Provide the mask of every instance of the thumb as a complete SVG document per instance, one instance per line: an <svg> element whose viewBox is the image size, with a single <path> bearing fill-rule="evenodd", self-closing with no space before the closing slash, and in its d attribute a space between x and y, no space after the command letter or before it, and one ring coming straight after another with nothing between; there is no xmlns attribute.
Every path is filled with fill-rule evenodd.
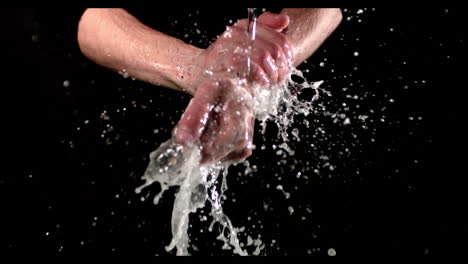
<svg viewBox="0 0 468 264"><path fill-rule="evenodd" d="M259 16L257 21L271 28L280 32L287 27L290 21L290 20L289 16L283 14L279 14L268 12L266 12Z"/></svg>

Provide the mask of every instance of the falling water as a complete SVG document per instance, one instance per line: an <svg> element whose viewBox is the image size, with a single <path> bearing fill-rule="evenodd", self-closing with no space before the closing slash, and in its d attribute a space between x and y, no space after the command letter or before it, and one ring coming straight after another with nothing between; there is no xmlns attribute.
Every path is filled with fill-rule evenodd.
<svg viewBox="0 0 468 264"><path fill-rule="evenodd" d="M248 51L249 55L247 61L247 77L250 73L250 56L255 38L256 36L256 24L257 12L257 8L248 8L248 15L247 32L249 37L250 43L249 41Z"/></svg>

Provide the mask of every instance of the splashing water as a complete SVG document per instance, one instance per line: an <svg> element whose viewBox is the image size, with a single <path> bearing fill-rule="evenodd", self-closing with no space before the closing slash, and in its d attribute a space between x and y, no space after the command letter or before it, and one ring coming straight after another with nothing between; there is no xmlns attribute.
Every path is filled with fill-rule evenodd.
<svg viewBox="0 0 468 264"><path fill-rule="evenodd" d="M288 133L288 129L294 121L294 116L300 114L307 116L311 113L313 104L313 102L319 99L319 88L323 81L313 82L309 82L304 78L303 74L300 70L293 68L290 73L285 83L272 87L266 89L258 86L254 86L254 92L255 104L254 106L256 119L259 120L262 128L262 133L265 133L267 121L272 121L277 125L279 138L280 136L284 143L279 146L289 153L289 154L294 155L294 153L287 144L289 140ZM298 97L302 90L307 88L311 88L315 90L315 95L313 96L311 101L301 101ZM301 83L296 82L291 78L294 76L297 76L305 80ZM321 89L324 93L328 92Z"/></svg>
<svg viewBox="0 0 468 264"><path fill-rule="evenodd" d="M177 247L177 255L188 255L189 240L188 236L189 214L194 213L200 208L204 207L207 200L210 202L213 221L210 226L210 232L216 222L222 226L222 231L218 237L219 240L224 241L224 248L228 249L232 247L234 252L240 255L247 255L247 251L241 248L237 235L242 229L235 228L228 217L223 212L221 198L227 189L227 176L229 167L234 163L224 163L218 162L214 164L200 165L201 156L200 147L196 145L187 146L178 144L173 138L161 144L159 148L150 154L150 162L142 178L146 182L135 191L138 192L155 182L159 182L161 186L161 192L154 197L154 204L158 203L164 192L172 186L180 186L174 202L172 217L172 231L173 237L171 243L166 248L167 252ZM298 114L307 115L311 113L313 101L318 99L318 91L312 101L300 101L297 96L303 88L309 88L317 90L322 82L310 82L297 83L292 80L293 74L302 77L302 72L294 68L285 83L272 87L264 88L255 86L255 116L261 123L262 131L266 131L266 121L272 121L278 126L278 136L285 142L279 146L293 156L294 152L287 144L288 140L288 129L294 121L294 116Z"/></svg>
<svg viewBox="0 0 468 264"><path fill-rule="evenodd" d="M175 200L172 216L172 231L173 237L170 245L166 247L167 252L177 246L177 255L188 255L188 251L189 241L187 232L189 220L189 214L204 206L207 200L211 203L213 222L210 227L210 230L215 222L219 222L223 228L223 231L218 238L226 243L224 247L229 248L229 244L234 247L234 252L242 255L246 255L245 251L240 248L236 230L232 225L229 219L223 212L221 204L221 198L224 192L227 188L226 178L228 170L229 164L218 163L204 166L200 166L200 148L196 146L184 146L177 143L173 138L161 144L158 149L150 154L150 162L143 177L145 184L136 189L136 193L140 193L142 189L156 181L160 183L162 190L154 199L154 203L157 204L165 191L171 186L181 186ZM224 235L224 231L227 227L229 240ZM216 184L221 181L221 186L218 190ZM218 179L219 175L223 175L221 180Z"/></svg>
<svg viewBox="0 0 468 264"><path fill-rule="evenodd" d="M189 238L188 234L189 220L189 215L204 207L208 200L211 205L210 215L214 218L209 228L210 232L216 223L221 226L222 230L217 238L224 242L223 249L232 249L234 253L244 256L248 254L247 250L242 248L237 235L245 229L235 228L228 217L224 214L221 199L227 188L227 176L229 168L234 162L215 163L201 164L201 149L198 144L188 145L178 144L173 137L160 145L158 149L150 153L150 159L149 164L142 178L146 182L136 189L136 193L155 182L159 182L162 191L154 197L154 203L158 204L164 192L172 186L180 186L174 202L171 225L172 239L166 250L170 251L177 248L176 255L189 255ZM313 102L318 99L318 89L322 82L307 82L301 71L293 68L285 82L279 85L268 87L254 86L253 90L255 103L253 110L256 118L262 126L262 134L266 129L267 121L272 121L278 126L278 135L284 142L279 146L294 156L294 151L287 145L288 139L288 129L294 121L294 115L301 114L305 116L311 113ZM255 38L255 9L249 8L249 24L248 29L251 39L248 49L250 53L252 43ZM297 97L304 88L315 88L316 94L311 101L302 101ZM303 79L302 83L295 82L291 77L295 75ZM259 248L252 254L258 255ZM247 76L250 68L248 63Z"/></svg>

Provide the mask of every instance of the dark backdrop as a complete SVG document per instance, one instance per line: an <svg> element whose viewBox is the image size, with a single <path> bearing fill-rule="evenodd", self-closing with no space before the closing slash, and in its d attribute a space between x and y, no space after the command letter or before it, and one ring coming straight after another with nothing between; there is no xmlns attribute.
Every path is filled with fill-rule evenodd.
<svg viewBox="0 0 468 264"><path fill-rule="evenodd" d="M224 207L235 226L245 226L246 231L240 238L260 238L266 245L262 255L328 255L331 248L339 255L421 255L462 253L467 247L468 220L464 213L466 205L463 141L465 72L462 55L466 40L461 10L454 8L403 9L399 8L346 8L341 26L301 68L309 80L324 80L323 88L331 92L331 97L323 95L317 104L315 113L307 118L311 126L306 128L299 117L293 127L298 128L302 141L290 143L297 154L293 157L278 155L274 145L280 145L274 126L269 126L265 138L257 131L255 138L257 149L249 160L255 171L249 172L241 165L231 168ZM8 11L11 21L3 29L13 41L5 55L14 62L7 89L14 91L16 97L3 99L13 104L6 113L14 117L9 127L17 137L6 138L14 147L15 170L0 177L2 220L1 248L13 253L36 252L47 255L82 254L167 255L163 247L170 242L170 221L174 190L170 191L158 206L152 205L152 198L160 189L154 185L138 196L133 190L142 183L139 179L146 167L148 154L167 139L190 98L177 92L124 78L87 60L80 52L76 40L76 28L82 10L18 9ZM221 32L229 21L246 16L246 8L235 8L226 11L203 9L156 10L146 8L128 10L148 25L204 48ZM195 255L230 255L207 229L211 218L203 222L206 210L194 215L190 233ZM302 95L304 100L311 99L311 90ZM23 68L32 68L32 74L25 74ZM277 188L280 184L290 197Z"/></svg>

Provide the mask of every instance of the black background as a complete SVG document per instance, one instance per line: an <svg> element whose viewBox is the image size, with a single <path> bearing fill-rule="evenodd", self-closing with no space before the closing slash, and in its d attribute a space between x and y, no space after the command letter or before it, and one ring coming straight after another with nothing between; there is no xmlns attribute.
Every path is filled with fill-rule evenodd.
<svg viewBox="0 0 468 264"><path fill-rule="evenodd" d="M300 69L309 71L305 73L308 80L324 80L323 88L331 92L332 97L322 96L313 115L307 117L311 125L308 129L297 119L295 126L300 130L301 142L290 143L297 154L293 157L278 156L272 146L280 144L274 126L269 126L265 138L257 131L254 141L258 148L248 162L258 167L256 172L244 174L245 166L231 167L224 209L236 226L245 226L246 232L240 239L246 242L246 235L261 239L266 245L262 255L326 255L332 247L338 256L361 255L449 255L465 252L468 232L465 186L463 128L466 118L464 111L465 67L462 55L466 40L461 8L364 8L347 8L341 25L316 53ZM14 117L6 128L15 134L13 142L14 172L2 174L0 184L3 223L0 247L12 253L35 252L47 255L79 254L124 255L168 255L164 248L170 241L170 221L174 190L167 193L159 205L152 204L152 198L160 189L154 185L138 196L133 190L142 183L139 179L146 167L148 154L167 139L190 98L177 92L124 78L87 60L80 52L76 40L77 23L83 10L20 9L10 11L10 25L2 28L12 41L5 55L13 61L7 90L12 90L16 96L3 98L13 104L6 113ZM205 48L229 22L246 16L246 8L234 8L225 12L201 9L154 10L148 8L128 10L144 23L192 44ZM192 243L198 250L190 250L195 255L230 255L207 229L210 221L201 221L201 216L208 215L206 210L196 215L190 233ZM289 200L276 188L279 184L290 194ZM24 67L32 67L32 74L24 74ZM343 124L347 116L352 124ZM311 98L306 90L304 99ZM339 118L325 113L337 113Z"/></svg>

